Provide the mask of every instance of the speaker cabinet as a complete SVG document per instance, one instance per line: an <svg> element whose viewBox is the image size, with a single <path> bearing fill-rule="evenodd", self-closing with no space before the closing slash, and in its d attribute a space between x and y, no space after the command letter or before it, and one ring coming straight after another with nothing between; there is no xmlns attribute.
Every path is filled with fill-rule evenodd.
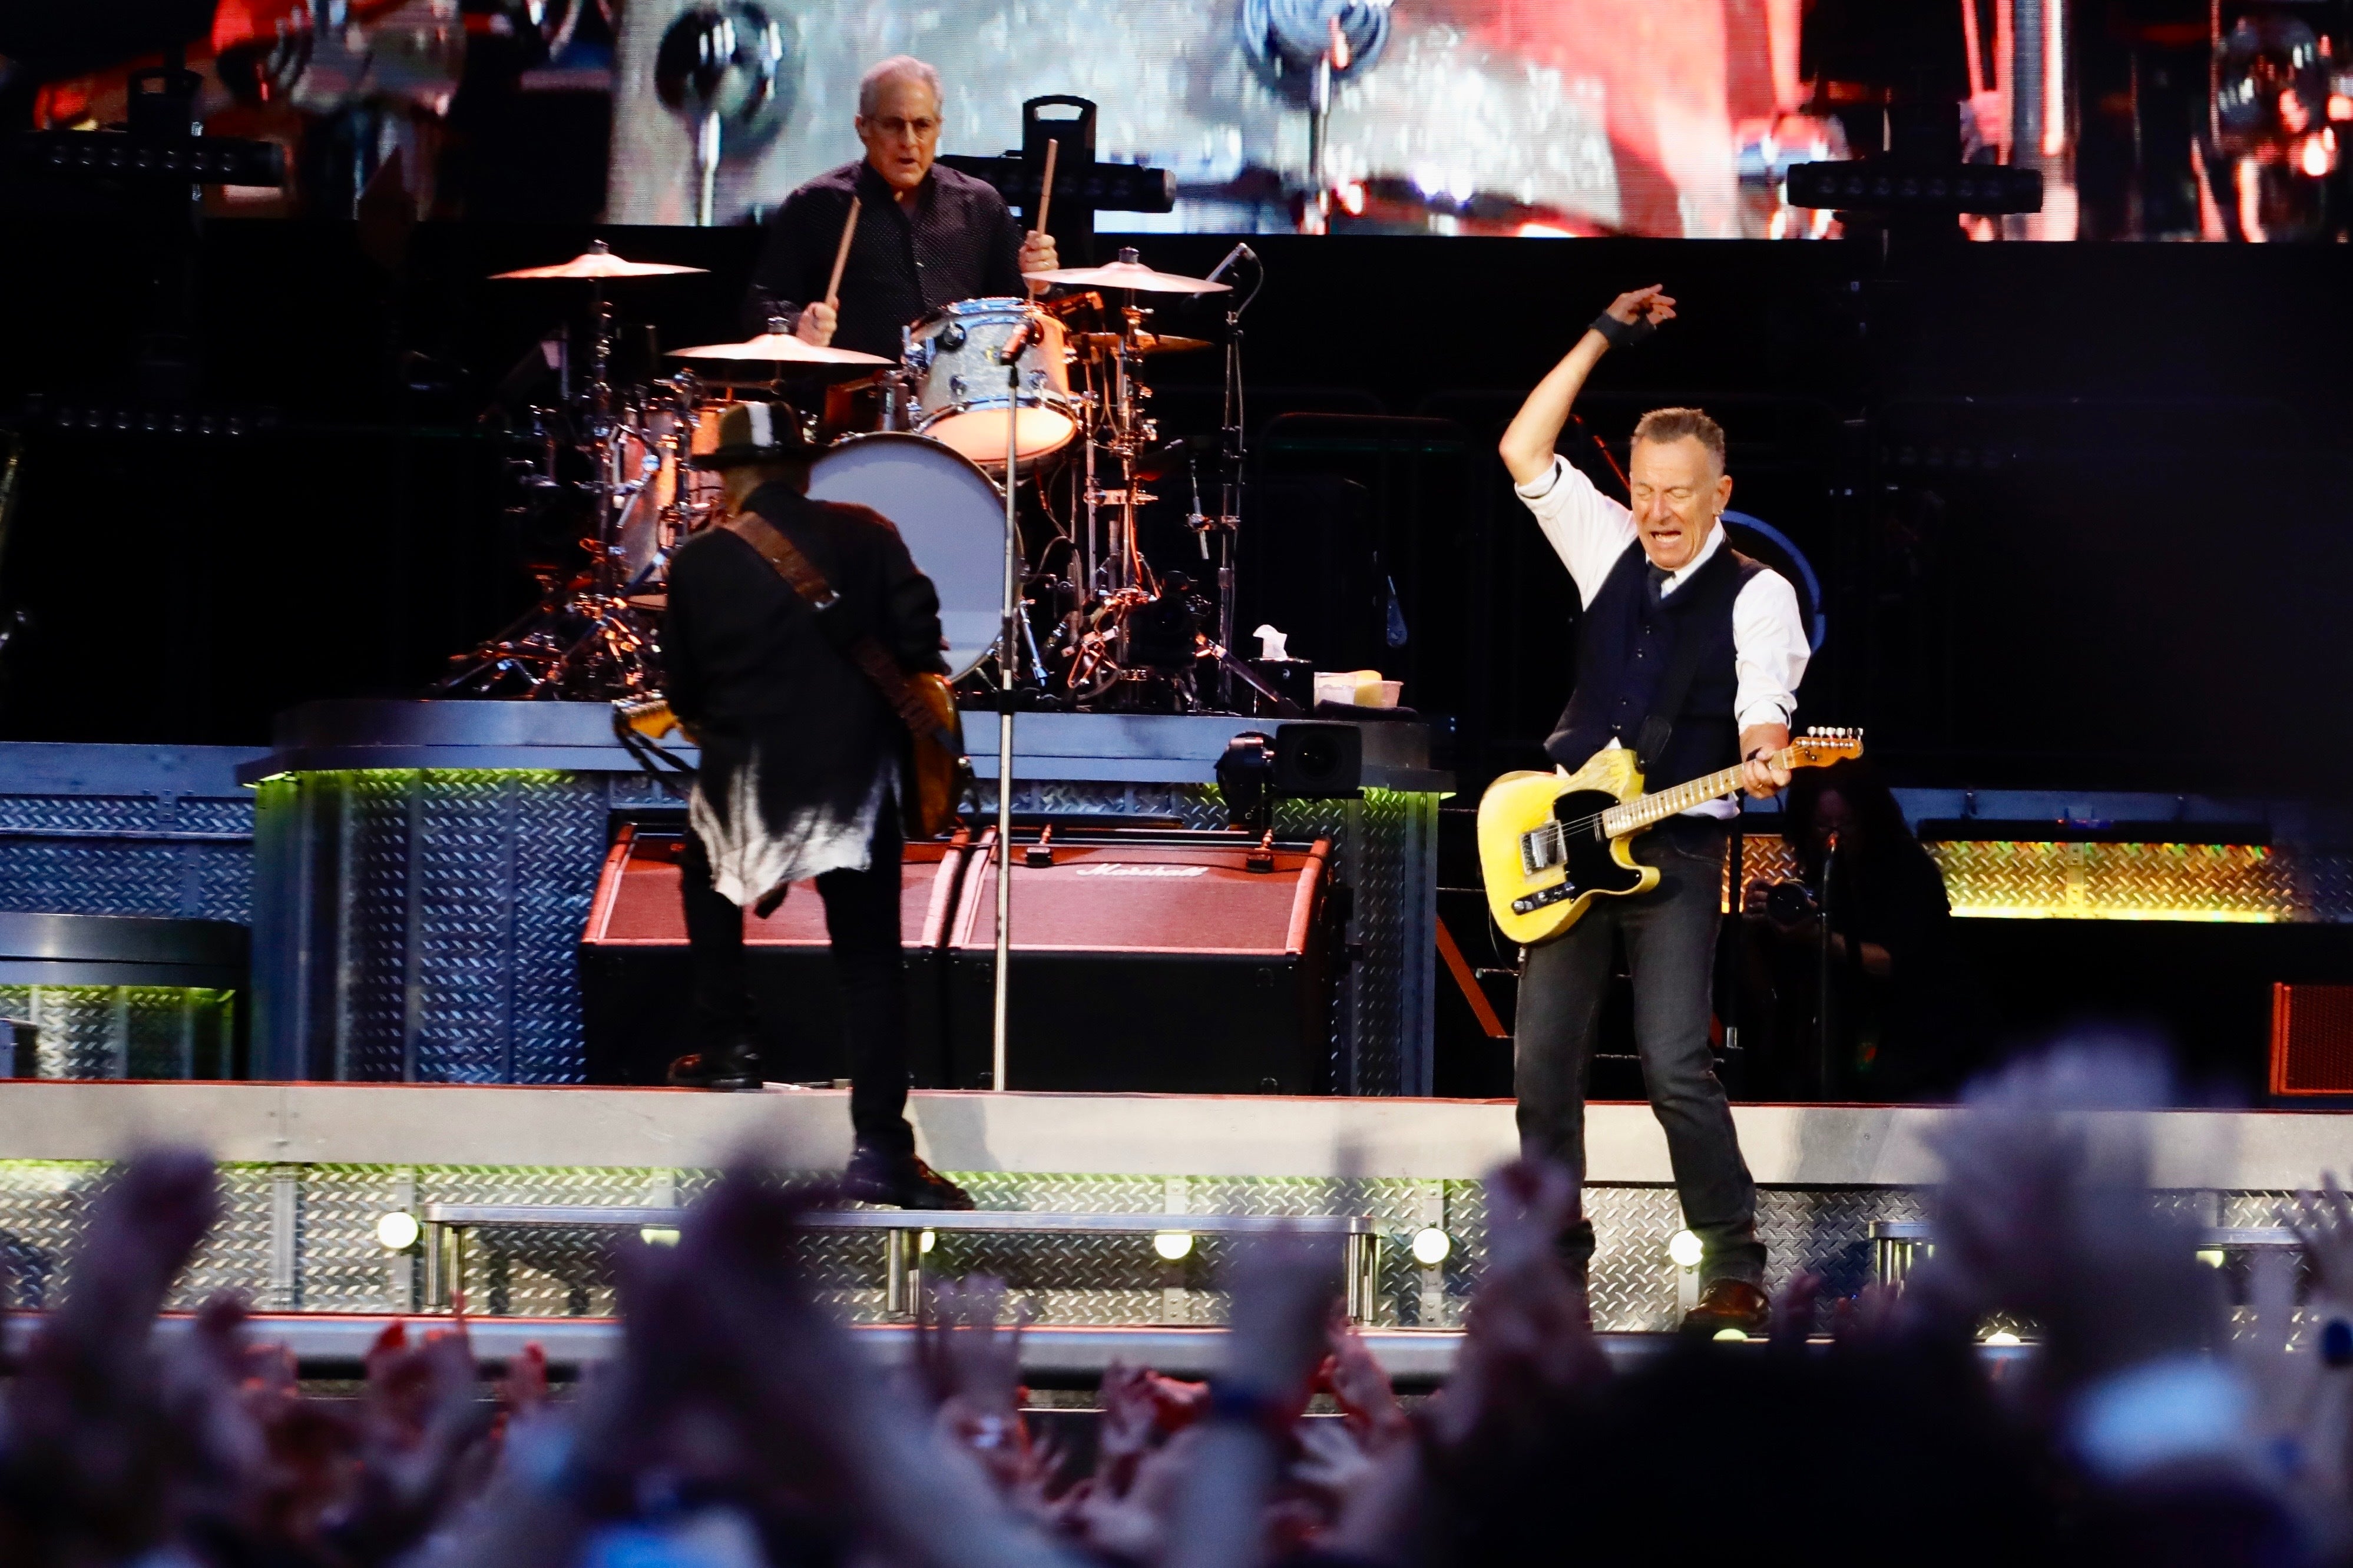
<svg viewBox="0 0 2353 1568"><path fill-rule="evenodd" d="M1314 1093L1326 1087L1333 952L1327 840L1261 847L1245 834L1106 830L1017 845L1013 867L1007 1087L1016 1089L1219 1093ZM971 848L947 944L948 1031L954 1087L983 1087L991 1080L996 892L993 829Z"/></svg>
<svg viewBox="0 0 2353 1568"><path fill-rule="evenodd" d="M601 1083L660 1083L669 1060L696 1047L690 1027L690 962L679 888L682 834L623 826L608 854L595 894L579 958L589 1079ZM779 908L765 921L744 911L747 977L754 1003L765 1076L773 1081L809 1082L848 1078L850 1068L821 900L813 883L796 883ZM908 844L902 858L901 929L906 945L910 1061L917 1086L940 1087L946 1072L941 1003L942 951L967 850L965 839Z"/></svg>
<svg viewBox="0 0 2353 1568"><path fill-rule="evenodd" d="M2275 1096L2353 1094L2353 985L2275 984L2273 989L2273 1011L2270 1049L2270 1090Z"/></svg>

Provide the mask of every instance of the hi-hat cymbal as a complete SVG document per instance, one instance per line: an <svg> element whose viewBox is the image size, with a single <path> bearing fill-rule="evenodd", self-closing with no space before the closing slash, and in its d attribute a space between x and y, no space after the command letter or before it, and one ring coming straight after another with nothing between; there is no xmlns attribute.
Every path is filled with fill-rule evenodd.
<svg viewBox="0 0 2353 1568"><path fill-rule="evenodd" d="M1062 268L1023 274L1030 280L1085 288L1119 289L1157 293L1200 294L1230 290L1230 284L1155 271L1135 261L1124 259L1093 268Z"/></svg>
<svg viewBox="0 0 2353 1568"><path fill-rule="evenodd" d="M1135 336L1134 352L1145 355L1192 352L1215 346L1210 341L1174 335L1140 332ZM1110 332L1092 332L1075 335L1073 341L1090 351L1115 352L1124 341L1121 334Z"/></svg>
<svg viewBox="0 0 2353 1568"><path fill-rule="evenodd" d="M596 240L584 252L567 261L553 265L525 268L491 275L493 279L602 279L706 273L706 268L677 265L631 262L614 254L603 240Z"/></svg>

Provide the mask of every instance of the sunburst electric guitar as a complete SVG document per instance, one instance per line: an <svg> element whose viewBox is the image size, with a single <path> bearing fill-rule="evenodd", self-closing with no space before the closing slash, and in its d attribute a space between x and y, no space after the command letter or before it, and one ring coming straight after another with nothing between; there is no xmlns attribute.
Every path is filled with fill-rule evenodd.
<svg viewBox="0 0 2353 1568"><path fill-rule="evenodd" d="M1736 765L1656 793L1645 794L1634 751L1612 747L1596 753L1575 773L1517 772L1500 776L1483 794L1478 814L1478 837L1483 884L1492 915L1504 937L1520 945L1535 944L1567 931L1599 897L1624 897L1646 892L1657 884L1661 873L1632 859L1630 840L1660 821L1741 790L1742 769ZM1862 752L1860 730L1810 730L1773 756L1773 765L1788 768L1823 766Z"/></svg>

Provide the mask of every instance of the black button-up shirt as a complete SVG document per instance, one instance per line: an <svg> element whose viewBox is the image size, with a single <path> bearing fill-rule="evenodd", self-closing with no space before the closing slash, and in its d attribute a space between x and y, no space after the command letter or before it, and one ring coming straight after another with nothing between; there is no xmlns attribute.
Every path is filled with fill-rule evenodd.
<svg viewBox="0 0 2353 1568"><path fill-rule="evenodd" d="M765 331L772 316L796 321L803 305L823 299L853 193L861 204L859 220L840 286L833 345L898 359L903 328L943 304L980 297L1028 297L1018 263L1021 233L1005 201L992 185L943 165L934 165L913 203L902 205L880 174L862 160L818 176L797 189L771 216L745 307L747 331Z"/></svg>

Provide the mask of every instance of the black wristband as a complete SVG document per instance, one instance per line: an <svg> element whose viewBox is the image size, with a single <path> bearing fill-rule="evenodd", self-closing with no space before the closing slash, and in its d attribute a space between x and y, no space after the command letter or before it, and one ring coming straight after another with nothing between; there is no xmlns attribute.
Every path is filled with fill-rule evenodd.
<svg viewBox="0 0 2353 1568"><path fill-rule="evenodd" d="M1599 332L1612 348L1629 347L1640 343L1656 330L1656 324L1646 315L1630 323L1621 321L1605 310L1592 321L1590 330Z"/></svg>

